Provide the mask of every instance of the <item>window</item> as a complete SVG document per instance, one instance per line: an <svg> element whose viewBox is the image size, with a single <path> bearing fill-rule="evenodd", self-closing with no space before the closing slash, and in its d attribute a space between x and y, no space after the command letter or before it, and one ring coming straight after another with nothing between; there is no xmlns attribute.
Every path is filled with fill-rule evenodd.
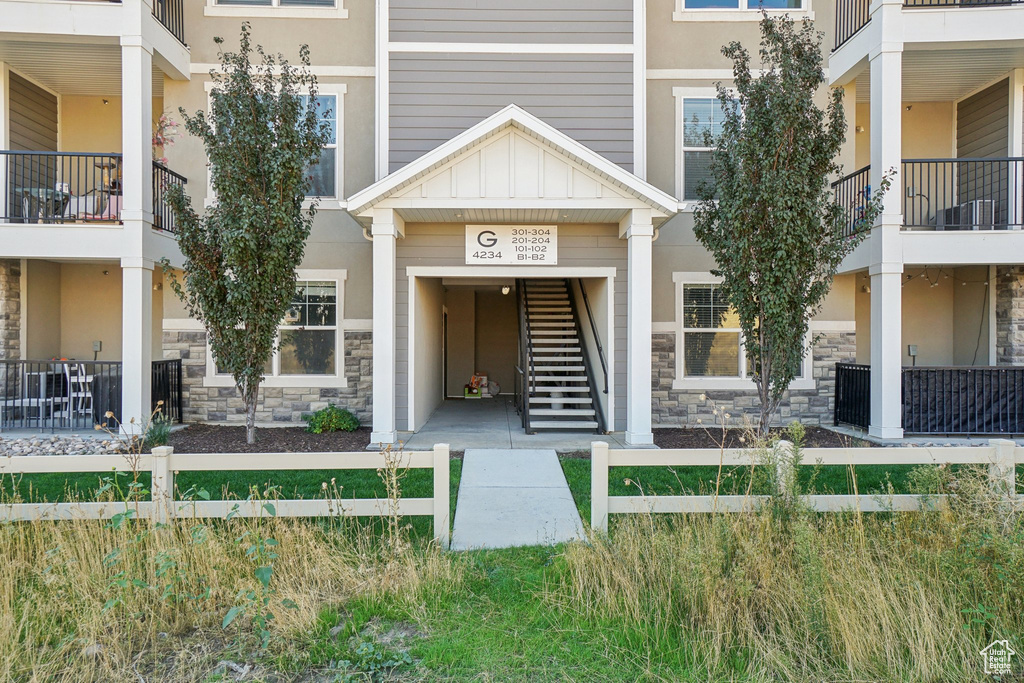
<svg viewBox="0 0 1024 683"><path fill-rule="evenodd" d="M205 0L204 16L213 16L250 17L343 19L348 17L348 12L343 5L343 0Z"/></svg>
<svg viewBox="0 0 1024 683"><path fill-rule="evenodd" d="M322 121L327 122L329 129L329 141L322 151L320 160L309 168L312 179L311 185L307 196L313 197L332 198L337 196L338 134L337 95L317 95L316 100L316 107ZM308 96L302 96L303 108L308 104Z"/></svg>
<svg viewBox="0 0 1024 683"><path fill-rule="evenodd" d="M710 165L712 152L710 147L706 146L705 133L709 131L714 137L721 133L725 117L720 102L715 98L686 97L682 99L682 167L681 200L698 200L697 192L701 184L711 180Z"/></svg>
<svg viewBox="0 0 1024 683"><path fill-rule="evenodd" d="M740 377L741 355L739 320L735 310L728 304L719 285L713 284L683 284L683 316L682 325L683 377Z"/></svg>
<svg viewBox="0 0 1024 683"><path fill-rule="evenodd" d="M216 4L222 6L240 6L309 7L328 7L332 8L336 6L335 0L216 0Z"/></svg>
<svg viewBox="0 0 1024 683"><path fill-rule="evenodd" d="M760 10L761 8L769 10L799 10L803 8L803 0L679 0L681 10L717 10L722 9L745 10Z"/></svg>
<svg viewBox="0 0 1024 683"><path fill-rule="evenodd" d="M737 312L726 300L718 278L708 273L674 273L673 278L677 285L677 308L676 377L673 389L752 389L753 363L746 353ZM790 389L813 389L815 385L811 374L812 358L808 352L799 372L791 385Z"/></svg>
<svg viewBox="0 0 1024 683"><path fill-rule="evenodd" d="M344 386L341 344L343 288L346 271L300 271L294 296L280 324L274 354L264 369L266 385L271 386ZM218 366L210 353L209 356L207 386L233 386L233 379Z"/></svg>

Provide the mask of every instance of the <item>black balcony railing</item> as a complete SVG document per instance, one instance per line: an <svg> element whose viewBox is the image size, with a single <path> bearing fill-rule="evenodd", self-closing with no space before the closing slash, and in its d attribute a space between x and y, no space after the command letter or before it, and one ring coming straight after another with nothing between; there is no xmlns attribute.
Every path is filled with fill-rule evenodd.
<svg viewBox="0 0 1024 683"><path fill-rule="evenodd" d="M174 185L183 185L187 183L187 178L169 169L158 162L153 161L153 227L170 232L175 232L174 214L170 205L166 200L166 192Z"/></svg>
<svg viewBox="0 0 1024 683"><path fill-rule="evenodd" d="M903 367L902 372L902 426L906 434L1024 434L1024 367ZM870 423L870 365L837 363L834 420L835 425L843 423L867 429Z"/></svg>
<svg viewBox="0 0 1024 683"><path fill-rule="evenodd" d="M954 230L992 230L1021 229L1024 224L1024 158L1007 158L985 159L962 158L958 159L916 159L904 160L902 165L904 226L909 229Z"/></svg>
<svg viewBox="0 0 1024 683"><path fill-rule="evenodd" d="M0 360L0 431L15 429L38 429L42 431L71 430L93 431L97 425L105 425L112 431L118 431L116 426L122 417L122 361L86 361L66 360L54 361ZM151 386L152 409L156 410L159 400L162 415L174 422L181 423L183 418L182 369L181 359L156 360L152 363Z"/></svg>
<svg viewBox="0 0 1024 683"><path fill-rule="evenodd" d="M0 196L0 221L19 223L52 223L119 222L122 202L121 186L122 170L122 155L115 154L12 151L0 150L0 187L6 187Z"/></svg>
<svg viewBox="0 0 1024 683"><path fill-rule="evenodd" d="M1024 0L904 0L903 6L907 8L949 8L972 7L1005 6L1020 4L1024 4Z"/></svg>
<svg viewBox="0 0 1024 683"><path fill-rule="evenodd" d="M837 49L847 41L869 22L870 18L869 10L870 0L837 0L835 26L835 45L833 49Z"/></svg>
<svg viewBox="0 0 1024 683"><path fill-rule="evenodd" d="M154 0L152 14L180 43L187 45L184 35L184 15L183 8L184 0Z"/></svg>
<svg viewBox="0 0 1024 683"><path fill-rule="evenodd" d="M871 187L869 182L870 168L869 165L836 181L832 185L835 201L844 208L846 215L842 229L844 236L851 236L870 229L866 216L867 209L871 196Z"/></svg>

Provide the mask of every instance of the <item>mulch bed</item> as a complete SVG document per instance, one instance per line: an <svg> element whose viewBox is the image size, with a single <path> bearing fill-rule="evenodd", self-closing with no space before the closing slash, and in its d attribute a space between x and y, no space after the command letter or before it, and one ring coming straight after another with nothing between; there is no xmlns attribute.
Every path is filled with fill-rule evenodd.
<svg viewBox="0 0 1024 683"><path fill-rule="evenodd" d="M245 426L227 426L196 424L171 433L167 444L179 453L328 452L348 452L365 451L370 442L371 429L361 428L351 432L337 432L318 434L309 433L302 427L257 428L255 445L246 444Z"/></svg>
<svg viewBox="0 0 1024 683"><path fill-rule="evenodd" d="M741 441L749 433L742 429L728 429L724 432L720 429L687 428L653 429L655 443L658 447L668 449L713 448L721 448L723 439L725 448L742 448L750 445L749 440ZM812 448L834 448L856 446L873 446L874 444L818 427L807 427L804 446ZM784 430L772 430L780 432Z"/></svg>

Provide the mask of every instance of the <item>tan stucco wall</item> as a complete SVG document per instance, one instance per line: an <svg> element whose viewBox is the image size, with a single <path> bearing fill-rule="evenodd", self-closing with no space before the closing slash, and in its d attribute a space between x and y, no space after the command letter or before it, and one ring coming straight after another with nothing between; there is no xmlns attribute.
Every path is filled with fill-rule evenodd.
<svg viewBox="0 0 1024 683"><path fill-rule="evenodd" d="M475 293L472 289L459 287L448 289L445 293L445 304L448 316L447 348L448 362L447 390L450 397L463 396L463 386L468 383L476 370L475 325L476 308L475 303Z"/></svg>
<svg viewBox="0 0 1024 683"><path fill-rule="evenodd" d="M116 96L66 96L61 96L59 130L62 150L72 152L118 153L122 151L121 110L121 98ZM154 126L163 111L163 98L154 98L152 103ZM109 103L103 104L104 98Z"/></svg>
<svg viewBox="0 0 1024 683"><path fill-rule="evenodd" d="M953 102L908 102L903 104L902 117L902 157L907 159L920 158L947 158L954 156L954 131L953 126L954 106ZM856 126L864 128L860 133L851 127L850 135L855 136L856 146L856 169L848 169L848 172L870 165L870 103L858 103L856 109ZM907 106L912 107L908 112Z"/></svg>
<svg viewBox="0 0 1024 683"><path fill-rule="evenodd" d="M518 346L517 339L517 311L514 291L507 295L491 289L476 292L476 331L475 335L476 351L476 371L498 382L502 393L514 393L514 387L516 359Z"/></svg>
<svg viewBox="0 0 1024 683"><path fill-rule="evenodd" d="M443 350L443 315L444 293L439 278L417 278L416 283L416 316L419 333L415 356L414 371L416 375L414 403L416 423L413 428L419 430L443 399L443 365L441 361Z"/></svg>
<svg viewBox="0 0 1024 683"><path fill-rule="evenodd" d="M24 320L26 327L26 339L25 358L31 360L48 359L61 356L61 318L60 311L61 269L59 264L37 260L29 260L26 264L27 285L22 294L25 301Z"/></svg>
<svg viewBox="0 0 1024 683"><path fill-rule="evenodd" d="M954 276L957 281L954 285L953 342L953 365L987 365L995 363L989 357L989 316L991 311L989 304L990 291L995 283L983 284L989 280L989 266L969 266L953 269Z"/></svg>

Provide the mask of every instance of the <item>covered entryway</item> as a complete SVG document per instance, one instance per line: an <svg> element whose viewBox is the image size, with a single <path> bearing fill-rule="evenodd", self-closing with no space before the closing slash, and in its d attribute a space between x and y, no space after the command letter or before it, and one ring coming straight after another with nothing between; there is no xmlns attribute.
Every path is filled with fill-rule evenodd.
<svg viewBox="0 0 1024 683"><path fill-rule="evenodd" d="M394 443L402 432L420 432L444 400L466 383L445 350L445 280L468 279L495 281L542 279L566 281L601 279L598 330L607 355L607 396L600 387L609 432L625 429L624 441L630 445L651 445L651 318L652 246L656 228L677 211L677 201L513 104L349 199L348 208L373 240L373 441ZM509 258L510 250L486 252L470 243L471 228L494 225L496 233L513 234L516 228L544 226L558 242L543 258ZM497 369L473 368L473 372L507 373L506 357L487 360ZM480 363L480 329L474 329L474 366ZM561 382L569 373L550 371ZM518 376L526 371L520 354ZM450 310L447 325L455 324Z"/></svg>

